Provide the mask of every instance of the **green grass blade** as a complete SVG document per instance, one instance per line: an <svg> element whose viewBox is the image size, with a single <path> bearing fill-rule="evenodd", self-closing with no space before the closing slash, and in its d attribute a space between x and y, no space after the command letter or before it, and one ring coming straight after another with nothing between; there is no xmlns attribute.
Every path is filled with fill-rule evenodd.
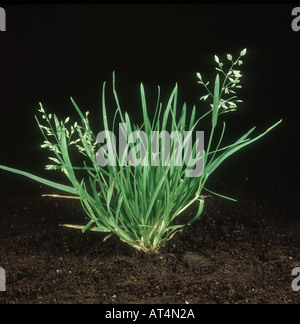
<svg viewBox="0 0 300 324"><path fill-rule="evenodd" d="M83 231L86 226L78 225L67 224L63 224L59 226L75 229L77 229ZM111 232L111 231L103 227L90 227L89 229L90 231L99 232Z"/></svg>
<svg viewBox="0 0 300 324"><path fill-rule="evenodd" d="M157 186L150 202L148 208L145 218L145 222L147 222L151 213L152 209L153 206L155 202L163 184L166 180L167 174L169 170L170 167L167 167L159 182Z"/></svg>
<svg viewBox="0 0 300 324"><path fill-rule="evenodd" d="M72 187L61 184L39 177L27 172L21 171L17 169L12 168L1 165L0 164L0 169L24 176L38 182L43 184L54 188L59 190L73 194L78 195L78 192Z"/></svg>
<svg viewBox="0 0 300 324"><path fill-rule="evenodd" d="M215 82L214 91L213 109L212 121L212 125L214 129L216 127L219 113L219 109L220 97L219 99L220 91L220 83L219 74L217 74Z"/></svg>
<svg viewBox="0 0 300 324"><path fill-rule="evenodd" d="M237 202L237 200L233 198L228 197L217 193L207 189L207 188L204 187L204 189L208 192L212 194L231 201Z"/></svg>
<svg viewBox="0 0 300 324"><path fill-rule="evenodd" d="M148 117L147 108L146 100L145 96L145 92L143 84L141 82L140 89L142 105L143 117L144 121L145 129L146 134L150 134L151 130L151 126L150 121Z"/></svg>
<svg viewBox="0 0 300 324"><path fill-rule="evenodd" d="M209 166L207 168L206 173L211 173L225 160L234 153L241 149L242 148L258 140L262 137L264 136L274 128L279 125L282 121L281 119L280 121L276 123L261 134L254 138L240 144L227 150ZM252 128L249 132L239 139L238 141L244 141L245 137L248 134L254 130L254 128Z"/></svg>
<svg viewBox="0 0 300 324"><path fill-rule="evenodd" d="M72 97L70 97L70 99L72 103L79 115L81 119L83 124L84 124L85 117L82 113L78 106Z"/></svg>

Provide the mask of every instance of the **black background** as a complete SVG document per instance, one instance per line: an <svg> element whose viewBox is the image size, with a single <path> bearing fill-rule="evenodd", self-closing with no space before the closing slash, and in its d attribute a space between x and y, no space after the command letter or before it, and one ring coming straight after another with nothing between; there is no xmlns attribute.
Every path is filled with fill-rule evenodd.
<svg viewBox="0 0 300 324"><path fill-rule="evenodd" d="M201 115L209 107L198 100L205 93L197 83L196 72L201 72L205 79L213 81L215 74L214 54L225 60L228 52L235 56L245 47L249 50L241 68L243 76L239 97L244 101L236 112L225 116L227 127L226 141L230 142L256 125L258 134L282 118L282 124L264 138L228 159L215 174L219 179L238 182L245 178L259 175L270 180L269 186L277 185L283 179L290 178L289 185L286 190L298 194L299 173L298 169L299 159L298 149L300 105L299 95L300 67L300 32L294 32L291 27L292 18L291 13L296 4L195 4L119 4L115 3L93 5L83 4L1 5L6 9L7 31L0 33L1 62L0 129L0 163L54 179L55 175L43 170L48 154L40 149L42 138L34 118L38 108L38 102L42 102L48 113L56 113L61 119L70 116L77 118L69 98L73 97L82 109L90 111L95 133L101 130L101 89L103 81L108 81L108 90L111 83L112 71L116 71L117 85L122 105L138 123L140 114L139 84L143 81L150 104L155 102L156 86L161 85L163 98L167 99L176 81L179 85L180 103L187 102L190 110L195 103ZM39 185L11 174L0 171L1 191L21 192L39 190Z"/></svg>

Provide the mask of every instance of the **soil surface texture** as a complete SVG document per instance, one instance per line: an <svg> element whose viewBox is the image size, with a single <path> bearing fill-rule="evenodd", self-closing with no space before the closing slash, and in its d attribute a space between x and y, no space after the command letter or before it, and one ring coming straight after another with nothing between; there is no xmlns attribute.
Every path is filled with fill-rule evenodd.
<svg viewBox="0 0 300 324"><path fill-rule="evenodd" d="M276 186L268 186L268 177L257 177L241 180L239 185L220 183L213 184L215 191L237 198L239 202L233 202L216 197L206 199L205 210L201 219L177 234L156 254L148 254L136 251L114 236L103 242L105 235L94 233L83 234L79 231L59 226L64 223L84 224L86 220L79 201L41 197L40 193L22 194L2 193L0 197L0 267L5 268L7 279L6 292L0 292L0 303L5 304L17 303L36 304L62 303L135 304L177 304L240 303L259 304L263 303L298 304L300 299L300 293L292 291L292 269L300 266L299 248L300 244L300 235L299 208L295 197L288 195L284 188L290 184L282 182ZM196 212L192 207L184 216L182 220L189 219ZM46 188L42 188L42 193L49 192Z"/></svg>

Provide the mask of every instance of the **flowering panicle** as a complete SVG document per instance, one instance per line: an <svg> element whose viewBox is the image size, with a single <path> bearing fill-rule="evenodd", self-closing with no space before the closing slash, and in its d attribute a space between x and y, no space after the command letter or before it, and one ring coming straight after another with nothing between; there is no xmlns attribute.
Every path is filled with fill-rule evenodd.
<svg viewBox="0 0 300 324"><path fill-rule="evenodd" d="M78 123L76 122L68 128L68 124L71 118L67 117L64 121L58 122L57 116L50 114L47 115L44 108L40 102L40 109L38 110L41 114L41 118L44 120L46 125L42 125L36 117L40 129L45 139L40 148L46 148L53 152L54 157L49 157L49 161L50 160L56 164L50 164L45 166L45 170L60 170L64 171L63 167L64 163L61 152L59 147L58 130L59 128L65 132L67 142L67 146L75 145L80 153L87 157L86 150L83 145L78 144L83 142L88 143L94 143L92 146L94 151L97 144L96 141L92 141L92 133L90 129L89 124L88 118L89 112L85 113L84 127L78 125ZM48 137L53 137L55 140L50 141ZM53 126L53 119L54 123L55 126ZM76 136L77 134L77 138L73 138Z"/></svg>
<svg viewBox="0 0 300 324"><path fill-rule="evenodd" d="M220 89L219 97L221 98L219 104L219 114L227 113L233 111L237 110L237 103L243 102L236 97L236 89L241 88L240 79L242 75L240 70L236 69L243 64L241 57L245 56L247 51L246 48L240 52L239 56L235 61L231 54L227 54L227 59L231 64L228 70L224 72L224 63L220 61L219 57L215 54L214 59L218 66L215 68L224 78L222 86ZM207 94L202 96L200 100L206 101L210 97L214 98L213 92L208 88L209 82L204 82L201 74L197 72L197 76L199 80L198 83L205 87ZM211 103L211 109L213 106Z"/></svg>

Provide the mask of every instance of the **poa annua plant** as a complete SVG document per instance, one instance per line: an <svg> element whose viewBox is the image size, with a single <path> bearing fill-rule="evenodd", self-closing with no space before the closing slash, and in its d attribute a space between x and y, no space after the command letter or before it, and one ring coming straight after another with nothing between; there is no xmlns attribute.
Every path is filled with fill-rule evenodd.
<svg viewBox="0 0 300 324"><path fill-rule="evenodd" d="M90 126L88 113L83 113L71 97L72 102L79 115L79 121L71 125L69 117L60 122L55 114L47 114L41 103L39 108L40 117L35 117L44 138L43 148L48 149L52 154L50 158L52 164L46 166L46 170L58 170L63 172L71 185L60 184L16 169L0 165L1 169L22 175L69 194L68 198L78 198L90 221L84 225L63 225L69 227L79 229L83 232L92 231L107 233L107 237L113 234L136 249L148 252L155 252L170 239L179 230L197 220L203 211L205 198L203 191L233 200L210 190L205 186L212 173L230 156L244 147L258 140L280 123L280 121L259 135L253 138L248 137L254 132L255 126L229 146L221 146L226 128L225 121L221 125L219 138L215 140L217 127L223 114L235 111L241 100L238 99L236 92L240 86L242 58L247 53L245 48L235 60L229 53L224 64L215 56L217 74L212 89L209 83L204 81L200 73L197 73L198 83L207 91L200 100L208 102L210 108L201 117L196 117L198 109L194 106L190 115L188 116L186 103L178 110L178 85L174 87L166 105L161 104L159 87L154 117L150 119L143 83L140 87L141 105L143 120L141 126L133 124L128 113L122 111L116 89L114 73L112 90L116 105L116 109L110 124L106 104L106 83L103 84L102 103L102 119L105 132L115 132L118 120L126 125L126 134L143 132L150 142L152 132L176 131L183 135L186 130L193 132L200 127L202 122L211 123L207 146L200 156L197 152L197 141L191 149L196 164L201 158L203 163L202 173L196 177L185 177L186 172L191 166L175 164L171 157L169 165L165 165L161 157L156 167L142 161L133 167L126 155L118 155L112 141L107 141L108 151L115 153L115 164L102 166L97 163L97 153L101 146ZM197 212L185 223L180 223L178 217L193 204L197 204ZM70 153L74 148L82 155L84 160L82 166L73 166ZM170 156L174 158L177 147L173 142L170 146ZM158 145L160 158L164 149L161 140ZM79 180L77 173L85 172L86 176ZM134 147L137 143L128 143L128 150ZM146 158L149 163L152 153L148 152ZM130 163L122 163L124 158Z"/></svg>

